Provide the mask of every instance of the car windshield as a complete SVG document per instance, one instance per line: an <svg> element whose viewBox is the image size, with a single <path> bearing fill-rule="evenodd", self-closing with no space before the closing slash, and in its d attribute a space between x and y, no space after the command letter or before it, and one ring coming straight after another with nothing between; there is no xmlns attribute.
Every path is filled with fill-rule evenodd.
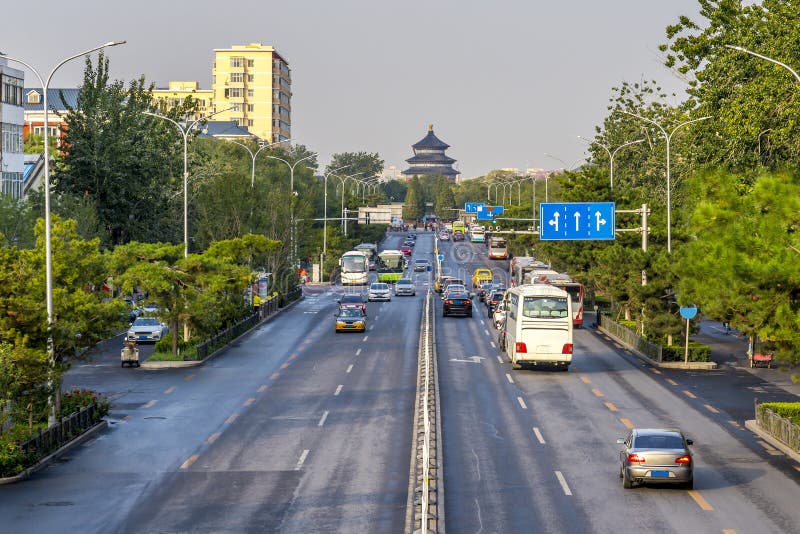
<svg viewBox="0 0 800 534"><path fill-rule="evenodd" d="M370 289L375 290L384 290L388 289L388 285L384 283L375 283L371 285Z"/></svg>
<svg viewBox="0 0 800 534"><path fill-rule="evenodd" d="M157 319L147 318L137 318L134 323L134 326L156 326L160 324L158 320Z"/></svg>
<svg viewBox="0 0 800 534"><path fill-rule="evenodd" d="M338 317L343 318L359 318L363 316L361 310L352 308L348 308L340 310Z"/></svg>
<svg viewBox="0 0 800 534"><path fill-rule="evenodd" d="M678 435L670 434L662 434L658 435L640 435L635 438L633 447L639 449L683 449L684 447L682 438Z"/></svg>
<svg viewBox="0 0 800 534"><path fill-rule="evenodd" d="M346 295L341 298L341 303L363 303L363 298L359 295Z"/></svg>
<svg viewBox="0 0 800 534"><path fill-rule="evenodd" d="M401 279L396 282L397 285L412 285L412 281L409 279Z"/></svg>
<svg viewBox="0 0 800 534"><path fill-rule="evenodd" d="M502 292L494 292L491 296L491 300L502 300L504 293Z"/></svg>

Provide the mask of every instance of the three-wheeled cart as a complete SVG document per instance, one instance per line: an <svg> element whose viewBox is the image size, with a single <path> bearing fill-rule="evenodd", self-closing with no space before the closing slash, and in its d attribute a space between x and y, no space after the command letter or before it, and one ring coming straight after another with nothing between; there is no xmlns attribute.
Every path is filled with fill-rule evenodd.
<svg viewBox="0 0 800 534"><path fill-rule="evenodd" d="M764 367L771 368L771 364L773 360L773 353L751 353L749 356L750 366L751 368L758 367Z"/></svg>
<svg viewBox="0 0 800 534"><path fill-rule="evenodd" d="M139 354L139 350L135 343L130 341L125 344L121 350L121 367L125 367L126 365L140 367Z"/></svg>

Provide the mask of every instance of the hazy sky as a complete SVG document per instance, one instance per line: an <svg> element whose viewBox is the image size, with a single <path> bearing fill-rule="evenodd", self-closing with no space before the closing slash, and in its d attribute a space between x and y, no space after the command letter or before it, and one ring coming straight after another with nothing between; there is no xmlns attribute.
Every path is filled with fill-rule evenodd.
<svg viewBox="0 0 800 534"><path fill-rule="evenodd" d="M3 2L0 50L33 64L44 78L57 63L69 55L111 40L127 40L127 44L109 49L112 76L127 81L142 74L161 88L171 80L198 80L203 88L210 88L213 49L254 42L273 45L289 61L292 72L292 138L320 153L320 163L327 163L331 153L365 150L379 153L388 166L406 167L404 160L412 155L410 145L422 138L431 122L438 136L453 147L449 151L466 179L503 167L561 168L562 164L543 155L546 151L571 164L584 155L585 145L576 136L590 137L605 115L611 88L624 81L656 78L663 87L682 94L685 85L663 66L658 46L665 41L665 28L683 14L696 18L698 0L307 0L214 2L207 0L74 0L70 3L42 0L32 9L30 2ZM59 69L50 87L76 87L82 79L83 61L76 60ZM38 84L32 76L26 76L26 87Z"/></svg>

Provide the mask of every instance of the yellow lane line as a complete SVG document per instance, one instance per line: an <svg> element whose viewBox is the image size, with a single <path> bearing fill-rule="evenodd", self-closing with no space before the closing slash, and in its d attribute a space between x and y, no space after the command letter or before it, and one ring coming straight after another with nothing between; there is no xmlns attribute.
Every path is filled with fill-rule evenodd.
<svg viewBox="0 0 800 534"><path fill-rule="evenodd" d="M253 398L248 398L243 404L244 406L248 406L252 404L257 399Z"/></svg>
<svg viewBox="0 0 800 534"><path fill-rule="evenodd" d="M662 374L662 373L659 369L652 367L649 369L655 374Z"/></svg>
<svg viewBox="0 0 800 534"><path fill-rule="evenodd" d="M634 425L629 419L625 418L621 418L620 420L626 428L631 429L635 428L634 427Z"/></svg>
<svg viewBox="0 0 800 534"><path fill-rule="evenodd" d="M695 399L696 397L693 393L687 390L684 390L683 393L690 398Z"/></svg>
<svg viewBox="0 0 800 534"><path fill-rule="evenodd" d="M173 386L164 391L164 394L170 394L176 390L176 388L177 387Z"/></svg>
<svg viewBox="0 0 800 534"><path fill-rule="evenodd" d="M234 413L226 419L225 424L229 424L236 420L238 416L238 414L236 413Z"/></svg>
<svg viewBox="0 0 800 534"><path fill-rule="evenodd" d="M193 373L185 377L186 382L187 381L190 381L194 379L196 376L197 375Z"/></svg>
<svg viewBox="0 0 800 534"><path fill-rule="evenodd" d="M206 442L209 444L212 444L220 437L221 433L217 432L215 432L207 438Z"/></svg>
<svg viewBox="0 0 800 534"><path fill-rule="evenodd" d="M285 369L289 367L290 364L287 362L281 365L281 369Z"/></svg>
<svg viewBox="0 0 800 534"><path fill-rule="evenodd" d="M262 384L257 390L257 392L261 393L265 391L267 389L267 385L266 384Z"/></svg>
<svg viewBox="0 0 800 534"><path fill-rule="evenodd" d="M129 415L127 415L121 419L123 420L121 421L126 421L126 422L130 420L131 419Z"/></svg>
<svg viewBox="0 0 800 534"><path fill-rule="evenodd" d="M717 409L710 405L706 404L704 404L704 407L712 413L717 414L720 412Z"/></svg>
<svg viewBox="0 0 800 534"><path fill-rule="evenodd" d="M665 381L674 386L678 386L678 384L677 382L669 378Z"/></svg>
<svg viewBox="0 0 800 534"><path fill-rule="evenodd" d="M732 426L738 429L740 429L741 428L739 424L735 421L731 420L727 422Z"/></svg>
<svg viewBox="0 0 800 534"><path fill-rule="evenodd" d="M292 360L296 359L298 355L299 354L295 353L291 355L289 359Z"/></svg>
<svg viewBox="0 0 800 534"><path fill-rule="evenodd" d="M773 455L778 455L783 454L775 448L773 447L769 444L762 440L758 440L757 443L761 445L766 451L768 454Z"/></svg>
<svg viewBox="0 0 800 534"><path fill-rule="evenodd" d="M614 412L618 411L617 407L612 403L610 402L606 402L605 405L610 411Z"/></svg>
<svg viewBox="0 0 800 534"><path fill-rule="evenodd" d="M271 379L275 379L279 377L280 376L279 373L273 373L270 377Z"/></svg>
<svg viewBox="0 0 800 534"><path fill-rule="evenodd" d="M709 511L713 510L713 508L703 496L698 492L694 490L689 490L688 493L692 498L698 505L702 510Z"/></svg>
<svg viewBox="0 0 800 534"><path fill-rule="evenodd" d="M186 469L192 465L198 458L199 456L195 454L196 455L191 455L180 467L180 469Z"/></svg>
<svg viewBox="0 0 800 534"><path fill-rule="evenodd" d="M604 394L597 388L593 388L592 391L597 397L604 397Z"/></svg>
<svg viewBox="0 0 800 534"><path fill-rule="evenodd" d="M591 381L588 377L584 376L581 376L580 379L583 383L588 384L592 383L591 382Z"/></svg>
<svg viewBox="0 0 800 534"><path fill-rule="evenodd" d="M143 408L147 408L151 407L157 403L159 401L155 400L151 400L142 406Z"/></svg>
<svg viewBox="0 0 800 534"><path fill-rule="evenodd" d="M737 534L735 530L733 529L723 529L723 534Z"/></svg>

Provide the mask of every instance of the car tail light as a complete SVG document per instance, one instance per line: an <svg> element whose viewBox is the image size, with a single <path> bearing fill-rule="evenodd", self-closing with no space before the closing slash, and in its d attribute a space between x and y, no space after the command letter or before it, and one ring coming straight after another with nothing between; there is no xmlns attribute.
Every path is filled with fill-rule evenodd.
<svg viewBox="0 0 800 534"><path fill-rule="evenodd" d="M691 463L691 457L688 455L683 455L683 456L676 458L675 461L676 464L681 464L685 465Z"/></svg>
<svg viewBox="0 0 800 534"><path fill-rule="evenodd" d="M446 299L444 302L445 304L450 305L452 304L452 301L450 299Z"/></svg>
<svg viewBox="0 0 800 534"><path fill-rule="evenodd" d="M470 299L466 299L465 301L464 299L464 304L468 306L471 305L471 301Z"/></svg>
<svg viewBox="0 0 800 534"><path fill-rule="evenodd" d="M630 463L643 463L647 460L644 457L639 455L635 453L629 453L627 457L627 461Z"/></svg>
<svg viewBox="0 0 800 534"><path fill-rule="evenodd" d="M562 349L562 354L573 354L573 344L569 343L564 345Z"/></svg>
<svg viewBox="0 0 800 534"><path fill-rule="evenodd" d="M523 342L516 342L516 352L519 353L527 353L527 347L525 343Z"/></svg>

